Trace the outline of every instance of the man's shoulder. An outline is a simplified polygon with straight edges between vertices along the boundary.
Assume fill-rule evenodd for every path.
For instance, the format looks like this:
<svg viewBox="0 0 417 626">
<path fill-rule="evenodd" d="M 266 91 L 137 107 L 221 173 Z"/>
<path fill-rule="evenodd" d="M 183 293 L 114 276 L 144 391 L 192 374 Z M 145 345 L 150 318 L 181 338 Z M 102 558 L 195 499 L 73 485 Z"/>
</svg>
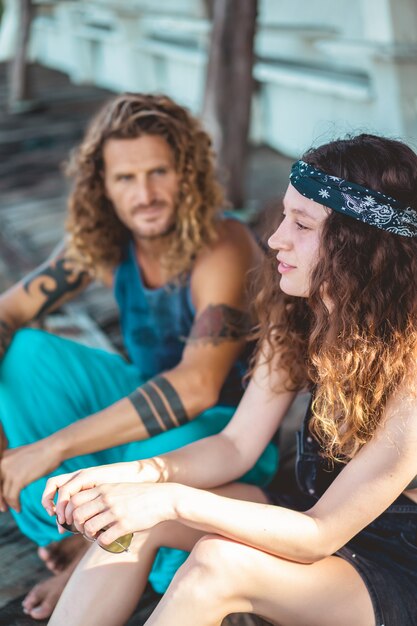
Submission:
<svg viewBox="0 0 417 626">
<path fill-rule="evenodd" d="M 233 217 L 226 216 L 219 220 L 217 226 L 219 237 L 221 239 L 223 238 L 227 241 L 238 241 L 245 240 L 254 242 L 255 240 L 254 236 L 247 224 L 241 220 Z"/>
<path fill-rule="evenodd" d="M 191 280 L 195 287 L 200 289 L 201 285 L 214 280 L 218 282 L 240 282 L 250 269 L 254 268 L 260 259 L 260 248 L 248 226 L 234 219 L 223 219 L 218 226 L 218 239 L 211 245 L 203 249 L 197 257 L 191 273 Z"/>
<path fill-rule="evenodd" d="M 214 243 L 203 249 L 197 257 L 197 262 L 202 261 L 207 262 L 211 259 L 217 258 L 221 259 L 224 255 L 226 259 L 230 255 L 244 256 L 250 259 L 258 255 L 259 247 L 253 234 L 247 225 L 236 219 L 227 217 L 220 220 L 217 225 L 217 238 Z"/>
</svg>

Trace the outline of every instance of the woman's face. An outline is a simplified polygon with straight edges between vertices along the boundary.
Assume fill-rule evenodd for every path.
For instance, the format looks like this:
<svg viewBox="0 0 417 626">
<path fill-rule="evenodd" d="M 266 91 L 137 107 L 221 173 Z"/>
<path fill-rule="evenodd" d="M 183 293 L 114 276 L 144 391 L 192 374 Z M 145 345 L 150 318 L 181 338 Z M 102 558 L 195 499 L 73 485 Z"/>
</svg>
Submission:
<svg viewBox="0 0 417 626">
<path fill-rule="evenodd" d="M 322 205 L 304 197 L 290 183 L 284 198 L 284 218 L 277 230 L 269 237 L 268 244 L 272 249 L 277 251 L 278 271 L 281 276 L 280 281 L 280 287 L 286 294 L 301 297 L 308 297 L 310 288 L 310 277 L 318 261 L 319 247 L 323 225 L 328 215 L 328 210 Z"/>
</svg>

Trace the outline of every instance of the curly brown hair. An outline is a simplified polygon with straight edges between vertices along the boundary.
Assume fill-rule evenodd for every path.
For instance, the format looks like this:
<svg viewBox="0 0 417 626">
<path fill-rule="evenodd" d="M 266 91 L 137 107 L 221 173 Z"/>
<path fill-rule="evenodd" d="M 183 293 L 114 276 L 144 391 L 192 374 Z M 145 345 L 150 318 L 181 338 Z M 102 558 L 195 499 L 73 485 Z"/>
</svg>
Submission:
<svg viewBox="0 0 417 626">
<path fill-rule="evenodd" d="M 288 374 L 287 388 L 299 389 L 308 385 L 315 387 L 311 431 L 320 442 L 328 459 L 346 462 L 371 438 L 376 428 L 381 422 L 388 399 L 406 379 L 416 356 L 417 342 L 417 239 L 394 235 L 330 210 L 322 229 L 319 260 L 312 273 L 309 299 L 290 297 L 281 291 L 277 281 L 275 256 L 270 255 L 263 270 L 263 285 L 256 302 L 259 324 L 257 335 L 259 339 L 257 357 L 267 349 L 270 367 L 283 368 Z M 310 149 L 302 159 L 327 173 L 392 196 L 407 206 L 417 207 L 417 155 L 402 142 L 365 134 Z M 334 305 L 330 314 L 322 298 L 324 287 Z"/>
<path fill-rule="evenodd" d="M 112 204 L 105 194 L 103 152 L 104 144 L 110 139 L 133 139 L 145 135 L 156 135 L 164 138 L 173 151 L 179 180 L 179 192 L 177 200 L 177 216 L 174 233 L 169 239 L 169 245 L 162 261 L 170 276 L 178 276 L 190 269 L 197 254 L 203 247 L 215 241 L 217 236 L 216 221 L 224 203 L 223 192 L 215 177 L 211 140 L 198 121 L 185 109 L 163 95 L 125 93 L 109 101 L 93 119 L 82 142 L 72 155 L 66 169 L 67 173 L 73 180 L 73 188 L 69 198 L 69 213 L 67 224 L 69 235 L 69 248 L 96 275 L 101 269 L 114 268 L 120 261 L 130 233 L 117 216 Z"/>
</svg>

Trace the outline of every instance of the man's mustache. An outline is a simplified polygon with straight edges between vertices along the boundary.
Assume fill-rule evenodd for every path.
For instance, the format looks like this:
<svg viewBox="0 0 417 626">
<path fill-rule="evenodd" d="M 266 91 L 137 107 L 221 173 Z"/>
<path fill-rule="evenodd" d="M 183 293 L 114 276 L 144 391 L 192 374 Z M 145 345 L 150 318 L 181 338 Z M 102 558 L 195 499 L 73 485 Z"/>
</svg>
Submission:
<svg viewBox="0 0 417 626">
<path fill-rule="evenodd" d="M 134 213 L 140 211 L 146 211 L 147 209 L 158 208 L 163 208 L 166 206 L 166 202 L 162 200 L 154 200 L 147 204 L 140 203 L 142 204 L 137 204 L 133 206 L 132 211 Z"/>
</svg>

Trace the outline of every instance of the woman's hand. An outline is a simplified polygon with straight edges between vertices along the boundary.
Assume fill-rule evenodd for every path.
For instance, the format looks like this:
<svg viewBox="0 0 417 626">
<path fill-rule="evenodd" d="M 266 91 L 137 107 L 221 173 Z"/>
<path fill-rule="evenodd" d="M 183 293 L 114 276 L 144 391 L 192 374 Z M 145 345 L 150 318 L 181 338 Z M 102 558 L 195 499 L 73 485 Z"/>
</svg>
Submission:
<svg viewBox="0 0 417 626">
<path fill-rule="evenodd" d="M 12 507 L 15 511 L 20 512 L 20 493 L 22 489 L 34 481 L 56 469 L 60 464 L 62 460 L 59 454 L 52 446 L 48 445 L 48 440 L 45 439 L 31 444 L 4 450 L 1 457 L 0 464 L 0 469 L 2 485 L 2 497 L 3 503 Z"/>
<path fill-rule="evenodd" d="M 131 482 L 135 483 L 148 482 L 162 482 L 164 475 L 164 465 L 162 459 L 153 458 L 142 461 L 137 461 L 111 464 L 93 467 L 75 472 L 52 477 L 47 481 L 42 498 L 42 504 L 50 515 L 57 515 L 58 521 L 64 522 L 66 508 L 71 497 L 80 492 L 105 483 L 112 483 Z M 57 502 L 55 506 L 54 499 L 58 492 Z"/>
<path fill-rule="evenodd" d="M 127 483 L 116 483 L 112 484 L 103 484 L 80 492 L 70 498 L 65 510 L 65 523 L 74 524 L 78 531 L 90 539 L 97 539 L 99 544 L 106 546 L 125 534 L 143 531 L 153 527 L 161 522 L 176 519 L 176 511 L 175 502 L 177 485 L 172 483 L 162 484 L 145 483 L 141 484 Z"/>
</svg>

